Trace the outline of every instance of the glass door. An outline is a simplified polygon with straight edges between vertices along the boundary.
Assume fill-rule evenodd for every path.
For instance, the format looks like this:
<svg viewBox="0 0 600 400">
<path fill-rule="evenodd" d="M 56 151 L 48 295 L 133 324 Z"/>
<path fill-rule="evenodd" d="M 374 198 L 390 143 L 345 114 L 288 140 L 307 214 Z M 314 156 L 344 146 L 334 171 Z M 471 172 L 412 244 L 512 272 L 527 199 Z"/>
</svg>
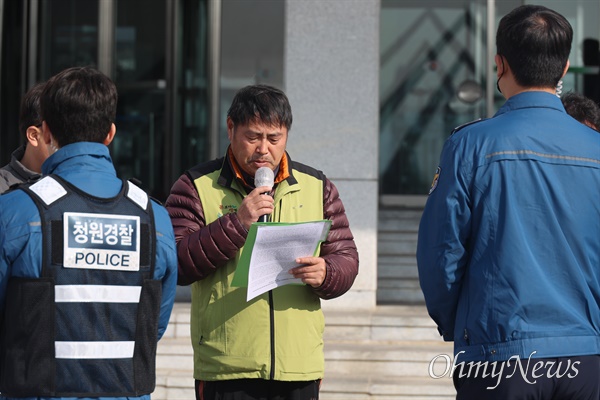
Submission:
<svg viewBox="0 0 600 400">
<path fill-rule="evenodd" d="M 39 2 L 41 27 L 38 77 L 45 79 L 67 67 L 89 65 L 94 66 L 110 76 L 116 84 L 119 96 L 116 120 L 117 133 L 111 146 L 111 155 L 120 178 L 137 178 L 145 190 L 161 201 L 165 200 L 174 181 L 184 169 L 199 161 L 206 145 L 206 90 L 206 0 L 58 0 Z"/>
<path fill-rule="evenodd" d="M 395 0 L 382 0 L 380 42 L 380 190 L 382 195 L 426 195 L 443 143 L 454 127 L 486 115 L 485 89 L 487 72 L 486 55 L 486 1 L 464 0 L 421 0 L 417 1 Z"/>
<path fill-rule="evenodd" d="M 116 120 L 117 134 L 111 146 L 111 155 L 119 175 L 124 178 L 135 178 L 141 181 L 144 188 L 159 197 L 164 197 L 163 168 L 165 154 L 161 150 L 166 147 L 165 123 L 166 97 L 166 0 L 89 1 L 69 0 L 55 0 L 41 3 L 41 16 L 42 26 L 40 62 L 40 75 L 44 80 L 67 67 L 91 65 L 101 70 L 113 79 L 117 87 L 119 98 Z"/>
<path fill-rule="evenodd" d="M 166 63 L 166 7 L 165 0 L 129 0 L 115 2 L 114 61 L 111 65 L 114 69 L 114 80 L 117 86 L 119 97 L 116 121 L 117 133 L 113 142 L 111 152 L 115 164 L 121 176 L 138 178 L 144 187 L 162 199 L 166 197 L 162 183 L 165 179 L 166 152 L 162 151 L 168 147 L 165 129 L 167 122 L 165 118 L 167 86 Z"/>
<path fill-rule="evenodd" d="M 395 204 L 404 204 L 410 196 L 427 194 L 443 143 L 454 127 L 478 118 L 491 116 L 505 101 L 495 88 L 495 71 L 493 57 L 495 53 L 495 33 L 499 20 L 514 8 L 525 3 L 534 3 L 546 6 L 564 15 L 575 29 L 570 59 L 571 66 L 563 81 L 563 92 L 576 91 L 600 102 L 600 39 L 600 2 L 596 0 L 550 0 L 534 1 L 512 0 L 382 0 L 380 27 L 380 194 Z"/>
</svg>

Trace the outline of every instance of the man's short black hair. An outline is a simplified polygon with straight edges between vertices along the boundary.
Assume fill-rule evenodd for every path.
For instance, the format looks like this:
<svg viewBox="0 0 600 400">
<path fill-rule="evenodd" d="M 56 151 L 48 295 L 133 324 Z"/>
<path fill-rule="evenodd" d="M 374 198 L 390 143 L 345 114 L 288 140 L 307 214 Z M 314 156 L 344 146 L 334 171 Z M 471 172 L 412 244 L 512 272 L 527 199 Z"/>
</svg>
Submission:
<svg viewBox="0 0 600 400">
<path fill-rule="evenodd" d="M 41 96 L 41 109 L 42 117 L 49 127 L 53 136 L 61 147 L 72 143 L 88 141 L 102 143 L 108 134 L 115 119 L 117 102 L 117 91 L 113 82 L 104 74 L 92 67 L 73 67 L 64 70 L 50 78 L 47 82 Z"/>
<path fill-rule="evenodd" d="M 20 106 L 19 123 L 19 131 L 24 139 L 26 140 L 27 136 L 27 129 L 31 126 L 41 127 L 42 119 L 40 105 L 40 97 L 45 85 L 45 82 L 40 82 L 31 87 L 24 95 L 21 100 Z"/>
<path fill-rule="evenodd" d="M 499 24 L 496 37 L 497 54 L 505 58 L 518 84 L 525 87 L 551 88 L 555 87 L 563 75 L 570 53 L 573 34 L 572 28 L 568 21 L 560 14 L 543 6 L 529 5 L 524 5 L 516 8 L 502 18 Z"/>
<path fill-rule="evenodd" d="M 580 122 L 592 127 L 594 129 L 600 131 L 600 106 L 591 99 L 575 92 L 570 92 L 560 97 L 567 113 Z"/>
<path fill-rule="evenodd" d="M 250 122 L 255 121 L 271 126 L 285 127 L 289 131 L 292 124 L 292 116 L 291 107 L 287 97 L 284 92 L 274 87 L 262 84 L 245 86 L 237 92 L 228 111 L 227 115 L 235 125 L 245 125 Z"/>
</svg>

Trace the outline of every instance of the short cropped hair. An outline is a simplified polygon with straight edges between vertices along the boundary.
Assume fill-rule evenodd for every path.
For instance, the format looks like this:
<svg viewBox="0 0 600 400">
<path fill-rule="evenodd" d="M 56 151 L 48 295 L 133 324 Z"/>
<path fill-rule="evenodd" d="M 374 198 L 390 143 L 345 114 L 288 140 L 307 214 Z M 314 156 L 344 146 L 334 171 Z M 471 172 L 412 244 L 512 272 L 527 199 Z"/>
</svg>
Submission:
<svg viewBox="0 0 600 400">
<path fill-rule="evenodd" d="M 245 86 L 237 92 L 227 113 L 227 115 L 235 125 L 245 125 L 252 121 L 256 121 L 271 126 L 285 127 L 289 131 L 291 128 L 293 118 L 290 104 L 287 97 L 284 92 L 274 87 L 262 84 Z"/>
<path fill-rule="evenodd" d="M 50 78 L 47 82 L 41 96 L 41 109 L 42 117 L 49 127 L 53 136 L 61 147 L 72 143 L 88 141 L 102 143 L 109 132 L 116 116 L 117 98 L 117 90 L 112 80 L 99 71 L 91 67 L 73 67 L 64 70 Z"/>
<path fill-rule="evenodd" d="M 27 129 L 31 126 L 41 127 L 42 123 L 40 104 L 40 97 L 45 85 L 45 82 L 40 82 L 31 87 L 24 95 L 21 100 L 19 118 L 19 131 L 27 143 Z"/>
<path fill-rule="evenodd" d="M 575 92 L 569 92 L 562 96 L 561 99 L 567 113 L 580 122 L 589 126 L 598 131 L 600 131 L 600 106 L 591 99 Z"/>
<path fill-rule="evenodd" d="M 551 88 L 555 87 L 563 75 L 570 53 L 573 34 L 573 30 L 566 18 L 554 11 L 542 6 L 530 5 L 524 5 L 516 8 L 502 18 L 499 24 L 496 37 L 497 54 L 505 58 L 518 84 L 524 87 L 530 87 Z"/>
</svg>

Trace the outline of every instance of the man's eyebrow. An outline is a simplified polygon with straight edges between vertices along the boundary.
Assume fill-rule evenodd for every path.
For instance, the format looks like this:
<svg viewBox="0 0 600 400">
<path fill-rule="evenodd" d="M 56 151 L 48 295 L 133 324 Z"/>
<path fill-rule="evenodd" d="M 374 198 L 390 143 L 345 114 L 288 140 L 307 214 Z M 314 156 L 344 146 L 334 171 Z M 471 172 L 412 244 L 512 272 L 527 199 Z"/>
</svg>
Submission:
<svg viewBox="0 0 600 400">
<path fill-rule="evenodd" d="M 256 131 L 249 129 L 246 132 L 246 134 L 254 135 L 258 135 L 263 136 L 263 135 L 270 136 L 278 136 L 283 135 L 283 132 L 281 131 L 273 132 L 269 133 L 265 133 L 258 131 Z"/>
</svg>

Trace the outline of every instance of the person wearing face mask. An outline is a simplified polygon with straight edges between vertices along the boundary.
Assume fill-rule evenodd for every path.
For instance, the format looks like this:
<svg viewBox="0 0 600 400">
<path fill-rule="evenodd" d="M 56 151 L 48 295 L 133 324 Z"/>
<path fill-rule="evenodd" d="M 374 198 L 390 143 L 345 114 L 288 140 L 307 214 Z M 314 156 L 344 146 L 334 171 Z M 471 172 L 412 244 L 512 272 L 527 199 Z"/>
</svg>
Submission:
<svg viewBox="0 0 600 400">
<path fill-rule="evenodd" d="M 114 83 L 105 75 L 92 67 L 73 67 L 60 72 L 48 80 L 40 95 L 42 146 L 47 146 L 49 156 L 42 165 L 43 178 L 31 183 L 23 183 L 0 196 L 0 400 L 25 399 L 31 400 L 72 399 L 122 400 L 129 399 L 148 400 L 155 387 L 155 363 L 157 343 L 166 330 L 175 297 L 177 260 L 173 228 L 166 210 L 132 182 L 118 178 L 108 148 L 116 133 L 117 92 Z"/>
<path fill-rule="evenodd" d="M 453 378 L 458 400 L 547 400 L 597 400 L 600 396 L 600 221 L 600 135 L 568 115 L 557 93 L 557 85 L 568 69 L 573 30 L 566 17 L 543 6 L 524 5 L 514 9 L 500 20 L 496 36 L 498 85 L 506 100 L 494 116 L 456 129 L 445 143 L 419 226 L 417 252 L 419 278 L 428 311 L 444 340 L 454 342 Z"/>
<path fill-rule="evenodd" d="M 331 299 L 342 295 L 350 289 L 358 272 L 358 255 L 344 207 L 334 184 L 320 171 L 292 160 L 285 149 L 292 122 L 292 111 L 286 95 L 279 89 L 266 85 L 251 85 L 241 89 L 236 93 L 227 115 L 227 130 L 230 144 L 224 157 L 200 164 L 185 172 L 173 186 L 165 204 L 173 223 L 177 242 L 179 262 L 178 285 L 192 285 L 191 333 L 194 352 L 194 373 L 197 400 L 318 400 L 320 382 L 324 374 L 323 336 L 324 320 L 321 308 L 321 299 Z M 326 219 L 332 220 L 332 227 L 318 255 L 297 258 L 298 267 L 291 269 L 293 277 L 301 279 L 304 285 L 285 285 L 277 288 L 246 302 L 246 288 L 232 286 L 231 282 L 251 225 L 267 214 L 272 222 L 302 222 Z M 254 175 L 261 166 L 274 170 L 274 187 L 255 187 Z"/>
<path fill-rule="evenodd" d="M 42 127 L 42 121 L 40 109 L 40 95 L 44 87 L 44 83 L 37 83 L 23 96 L 20 107 L 19 124 L 19 131 L 25 140 L 25 144 L 16 149 L 12 154 L 10 162 L 0 169 L 0 194 L 5 192 L 13 185 L 34 179 L 40 176 L 42 164 L 49 155 L 48 147 L 43 143 L 41 127 Z"/>
</svg>

